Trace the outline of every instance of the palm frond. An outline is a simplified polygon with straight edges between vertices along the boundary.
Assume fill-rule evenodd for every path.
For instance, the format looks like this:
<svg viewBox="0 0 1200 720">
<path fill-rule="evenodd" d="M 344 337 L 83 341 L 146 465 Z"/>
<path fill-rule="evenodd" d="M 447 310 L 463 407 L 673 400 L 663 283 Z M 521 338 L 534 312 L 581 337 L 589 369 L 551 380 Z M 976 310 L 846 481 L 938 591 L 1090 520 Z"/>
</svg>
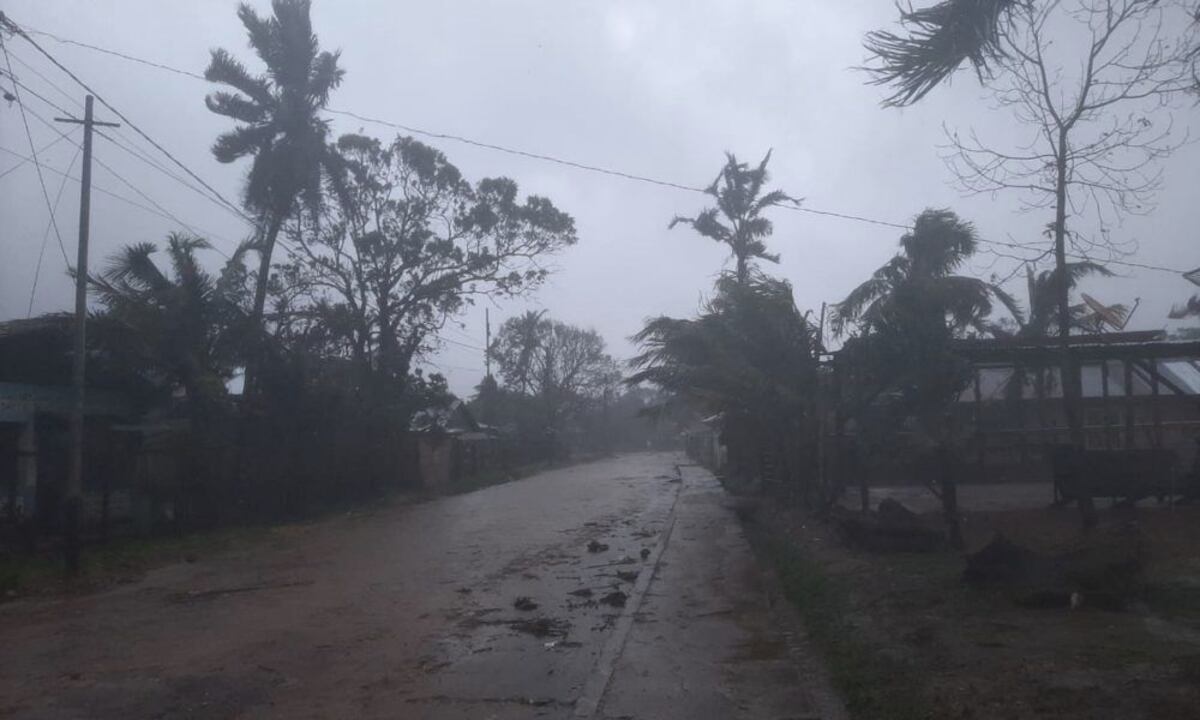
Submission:
<svg viewBox="0 0 1200 720">
<path fill-rule="evenodd" d="M 224 49 L 213 49 L 211 53 L 210 62 L 205 71 L 205 79 L 211 82 L 227 85 L 241 92 L 254 102 L 264 106 L 271 105 L 274 101 L 269 84 L 265 78 L 252 76 L 244 65 Z"/>
<path fill-rule="evenodd" d="M 902 107 L 915 103 L 948 78 L 966 61 L 972 65 L 981 81 L 988 75 L 991 65 L 1005 57 L 1003 42 L 1006 20 L 1014 9 L 1029 0 L 943 0 L 935 5 L 917 10 L 900 8 L 900 23 L 904 29 L 900 34 L 885 30 L 870 31 L 863 42 L 875 65 L 864 68 L 872 77 L 872 84 L 893 86 L 894 92 L 883 101 L 884 106 Z"/>
</svg>

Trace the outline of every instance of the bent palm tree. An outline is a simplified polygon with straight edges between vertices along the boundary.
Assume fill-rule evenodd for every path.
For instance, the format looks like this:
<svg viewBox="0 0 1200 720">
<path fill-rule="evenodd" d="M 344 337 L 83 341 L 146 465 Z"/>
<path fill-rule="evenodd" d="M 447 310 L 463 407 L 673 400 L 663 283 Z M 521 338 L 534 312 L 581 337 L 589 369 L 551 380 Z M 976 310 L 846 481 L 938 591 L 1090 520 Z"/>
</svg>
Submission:
<svg viewBox="0 0 1200 720">
<path fill-rule="evenodd" d="M 339 85 L 345 72 L 338 67 L 339 52 L 320 51 L 318 41 L 311 29 L 309 0 L 273 0 L 273 17 L 261 18 L 248 4 L 240 4 L 237 15 L 248 32 L 250 46 L 266 66 L 266 74 L 254 75 L 226 49 L 214 49 L 204 78 L 230 87 L 234 91 L 216 91 L 205 98 L 208 109 L 237 121 L 239 125 L 218 137 L 211 150 L 218 161 L 227 164 L 246 157 L 253 157 L 244 188 L 244 205 L 259 217 L 259 267 L 251 319 L 254 327 L 261 327 L 274 246 L 284 219 L 294 210 L 298 199 L 314 213 L 322 202 L 325 179 L 338 188 L 343 171 L 341 159 L 330 145 L 328 122 L 318 116 L 333 90 Z M 247 367 L 247 385 L 251 384 L 253 368 Z"/>
<path fill-rule="evenodd" d="M 744 163 L 739 163 L 734 155 L 727 153 L 727 161 L 718 176 L 704 192 L 717 200 L 717 208 L 706 208 L 694 218 L 676 216 L 668 226 L 672 228 L 681 223 L 690 225 L 701 235 L 729 246 L 736 262 L 736 277 L 739 283 L 746 283 L 751 259 L 762 259 L 774 263 L 779 263 L 779 256 L 768 252 L 764 240 L 774 230 L 771 221 L 761 215 L 764 210 L 783 201 L 799 202 L 780 190 L 763 193 L 763 187 L 769 178 L 767 167 L 771 154 L 769 150 L 758 166 L 753 168 Z"/>
</svg>

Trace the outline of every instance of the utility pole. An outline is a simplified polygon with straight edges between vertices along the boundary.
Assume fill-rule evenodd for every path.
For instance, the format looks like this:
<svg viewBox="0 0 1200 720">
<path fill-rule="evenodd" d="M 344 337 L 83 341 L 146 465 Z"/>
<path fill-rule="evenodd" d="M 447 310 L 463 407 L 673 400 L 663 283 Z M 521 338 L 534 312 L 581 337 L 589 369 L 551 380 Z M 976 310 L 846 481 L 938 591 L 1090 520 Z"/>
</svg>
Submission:
<svg viewBox="0 0 1200 720">
<path fill-rule="evenodd" d="M 486 377 L 491 377 L 490 364 L 490 340 L 491 336 L 490 323 L 490 309 L 485 307 L 485 331 L 486 335 L 485 348 L 485 359 Z"/>
<path fill-rule="evenodd" d="M 84 129 L 78 249 L 75 276 L 76 285 L 75 300 L 74 352 L 72 371 L 72 401 L 70 419 L 70 443 L 68 463 L 69 469 L 65 497 L 64 518 L 66 525 L 66 565 L 68 574 L 78 573 L 80 557 L 80 530 L 82 510 L 82 492 L 86 351 L 86 325 L 92 142 L 93 126 L 117 127 L 118 123 L 100 122 L 93 119 L 93 96 L 89 94 L 85 99 L 85 114 L 82 120 L 74 118 L 54 118 L 59 122 L 82 124 Z"/>
</svg>

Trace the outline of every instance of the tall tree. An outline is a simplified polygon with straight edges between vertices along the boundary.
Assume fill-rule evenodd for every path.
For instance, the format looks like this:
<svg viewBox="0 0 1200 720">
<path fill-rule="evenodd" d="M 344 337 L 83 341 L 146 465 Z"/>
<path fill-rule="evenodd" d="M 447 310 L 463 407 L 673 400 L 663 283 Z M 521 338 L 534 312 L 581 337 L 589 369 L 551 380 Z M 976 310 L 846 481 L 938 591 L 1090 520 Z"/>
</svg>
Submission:
<svg viewBox="0 0 1200 720">
<path fill-rule="evenodd" d="M 277 287 L 277 311 L 285 336 L 319 336 L 330 354 L 346 354 L 364 374 L 404 383 L 415 359 L 436 344 L 436 334 L 450 318 L 481 297 L 519 297 L 540 286 L 548 271 L 538 262 L 576 242 L 574 219 L 541 196 L 520 197 L 516 183 L 506 178 L 486 178 L 472 185 L 441 152 L 405 136 L 387 146 L 364 136 L 346 135 L 337 144 L 349 168 L 345 201 L 327 210 L 319 223 L 302 214 L 292 218 L 286 229 L 298 248 L 297 258 L 281 266 L 286 282 Z"/>
<path fill-rule="evenodd" d="M 254 327 L 262 327 L 273 253 L 281 226 L 301 201 L 314 214 L 321 206 L 327 181 L 338 187 L 342 170 L 339 156 L 330 146 L 328 122 L 319 116 L 334 89 L 341 83 L 344 71 L 338 67 L 339 52 L 321 51 L 310 21 L 311 0 L 272 0 L 272 17 L 261 17 L 246 3 L 239 5 L 238 16 L 247 32 L 249 45 L 266 67 L 265 73 L 254 75 L 226 49 L 214 49 L 204 78 L 231 88 L 211 93 L 204 99 L 209 110 L 238 122 L 237 127 L 219 136 L 211 149 L 218 162 L 229 163 L 248 157 L 254 158 L 247 175 L 243 195 L 245 207 L 259 218 L 257 246 L 260 258 L 251 318 Z M 253 357 L 247 368 L 247 389 L 252 389 L 257 363 Z"/>
<path fill-rule="evenodd" d="M 670 224 L 671 229 L 681 223 L 692 226 L 700 235 L 729 246 L 736 263 L 735 275 L 739 282 L 745 283 L 749 277 L 750 263 L 757 258 L 778 264 L 779 256 L 768 252 L 765 240 L 773 231 L 772 222 L 762 214 L 767 208 L 783 202 L 799 202 L 780 190 L 764 192 L 764 187 L 769 179 L 767 167 L 771 154 L 769 150 L 757 167 L 753 167 L 738 161 L 733 154 L 727 153 L 726 164 L 705 192 L 716 200 L 717 207 L 704 209 L 695 218 L 675 217 Z"/>
<path fill-rule="evenodd" d="M 953 341 L 971 332 L 983 333 L 989 329 L 988 317 L 997 303 L 1018 318 L 1022 316 L 1014 300 L 1002 289 L 979 279 L 955 274 L 979 245 L 974 226 L 947 210 L 926 210 L 915 219 L 912 230 L 901 238 L 901 251 L 833 308 L 832 326 L 836 334 L 844 334 L 853 323 L 861 335 L 847 342 L 842 355 L 848 362 L 853 376 L 842 381 L 851 394 L 850 413 L 864 420 L 876 417 L 887 430 L 913 417 L 937 454 L 941 496 L 950 537 L 955 544 L 962 543 L 957 518 L 956 488 L 949 464 L 953 434 L 949 409 L 967 384 L 970 365 L 954 351 Z"/>
</svg>

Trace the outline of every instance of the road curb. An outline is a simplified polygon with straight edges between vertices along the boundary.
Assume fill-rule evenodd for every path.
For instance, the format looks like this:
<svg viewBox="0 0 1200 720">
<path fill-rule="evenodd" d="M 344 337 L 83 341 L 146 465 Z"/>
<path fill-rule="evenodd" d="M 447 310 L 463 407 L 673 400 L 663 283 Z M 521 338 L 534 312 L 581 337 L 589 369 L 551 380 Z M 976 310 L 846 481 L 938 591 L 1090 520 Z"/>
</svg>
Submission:
<svg viewBox="0 0 1200 720">
<path fill-rule="evenodd" d="M 575 705 L 573 718 L 595 718 L 633 624 L 634 618 L 658 569 L 662 554 L 668 543 L 674 527 L 676 518 L 675 509 L 683 489 L 682 473 L 679 464 L 675 468 L 679 484 L 669 510 L 665 527 L 636 580 L 624 609 L 615 624 L 614 631 L 606 643 Z"/>
</svg>

